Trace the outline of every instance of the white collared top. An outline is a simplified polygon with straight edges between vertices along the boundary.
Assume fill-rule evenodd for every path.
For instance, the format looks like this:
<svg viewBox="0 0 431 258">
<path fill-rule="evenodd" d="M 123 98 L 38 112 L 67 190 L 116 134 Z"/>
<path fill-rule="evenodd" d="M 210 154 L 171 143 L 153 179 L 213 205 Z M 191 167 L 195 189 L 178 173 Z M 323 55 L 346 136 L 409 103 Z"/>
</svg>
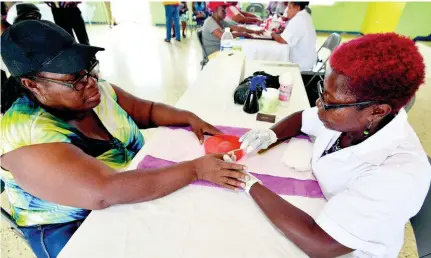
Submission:
<svg viewBox="0 0 431 258">
<path fill-rule="evenodd" d="M 430 186 L 431 174 L 431 167 L 418 138 L 408 122 L 406 113 L 403 108 L 395 118 L 380 130 L 362 143 L 340 150 L 322 157 L 323 152 L 331 147 L 342 133 L 327 129 L 319 119 L 317 113 L 317 107 L 303 111 L 302 118 L 302 132 L 316 137 L 313 150 L 312 169 L 328 202 L 315 221 L 327 233 L 340 243 L 355 250 L 352 254 L 356 257 L 397 257 L 402 247 L 404 236 L 405 223 L 420 210 Z"/>
<path fill-rule="evenodd" d="M 289 55 L 290 61 L 299 65 L 301 71 L 311 71 L 316 63 L 317 59 L 316 43 L 317 39 L 316 32 L 311 17 L 305 9 L 296 14 L 287 24 L 285 29 L 281 35 L 281 36 L 287 43 L 289 47 Z"/>
</svg>

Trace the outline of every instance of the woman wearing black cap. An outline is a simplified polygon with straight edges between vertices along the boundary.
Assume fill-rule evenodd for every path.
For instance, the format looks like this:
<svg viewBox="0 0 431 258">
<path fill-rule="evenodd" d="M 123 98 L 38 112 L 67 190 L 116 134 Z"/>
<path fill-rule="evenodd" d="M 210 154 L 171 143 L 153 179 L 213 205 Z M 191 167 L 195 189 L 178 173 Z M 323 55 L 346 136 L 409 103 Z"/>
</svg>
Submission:
<svg viewBox="0 0 431 258">
<path fill-rule="evenodd" d="M 103 209 L 112 205 L 145 201 L 161 197 L 179 189 L 197 179 L 204 179 L 232 189 L 244 186 L 238 179 L 246 178 L 241 165 L 222 162 L 221 156 L 207 156 L 191 161 L 145 173 L 140 169 L 117 174 L 117 170 L 124 170 L 145 142 L 139 129 L 159 126 L 180 125 L 190 125 L 202 143 L 204 133 L 215 134 L 219 131 L 190 112 L 179 110 L 169 106 L 137 98 L 103 80 L 98 78 L 98 62 L 94 56 L 101 48 L 76 43 L 72 36 L 50 21 L 22 21 L 12 26 L 1 35 L 1 55 L 12 76 L 8 83 L 2 86 L 1 112 L 5 112 L 1 120 L 0 131 L 1 178 L 5 181 L 13 217 L 21 228 L 35 253 L 40 257 L 55 257 L 92 209 Z"/>
</svg>

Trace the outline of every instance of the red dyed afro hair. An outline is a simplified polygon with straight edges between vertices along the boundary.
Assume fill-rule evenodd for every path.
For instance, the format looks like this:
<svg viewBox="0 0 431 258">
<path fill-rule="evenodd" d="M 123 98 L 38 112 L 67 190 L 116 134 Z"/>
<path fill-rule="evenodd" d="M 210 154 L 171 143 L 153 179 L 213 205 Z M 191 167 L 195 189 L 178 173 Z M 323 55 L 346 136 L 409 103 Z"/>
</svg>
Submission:
<svg viewBox="0 0 431 258">
<path fill-rule="evenodd" d="M 363 101 L 374 100 L 392 105 L 393 113 L 397 112 L 410 101 L 419 87 L 424 82 L 425 72 L 425 67 L 423 58 L 412 40 L 394 33 L 385 33 L 381 34 L 370 34 L 350 41 L 339 46 L 331 56 L 329 61 L 331 66 L 334 71 L 347 77 L 348 81 L 347 89 L 355 95 L 358 101 Z"/>
</svg>

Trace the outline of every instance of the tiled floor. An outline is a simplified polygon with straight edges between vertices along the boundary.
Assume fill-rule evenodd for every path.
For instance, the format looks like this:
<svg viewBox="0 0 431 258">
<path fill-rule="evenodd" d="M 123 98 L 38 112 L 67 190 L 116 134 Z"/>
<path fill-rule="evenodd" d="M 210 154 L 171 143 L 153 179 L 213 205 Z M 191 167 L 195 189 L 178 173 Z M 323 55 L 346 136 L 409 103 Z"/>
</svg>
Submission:
<svg viewBox="0 0 431 258">
<path fill-rule="evenodd" d="M 187 33 L 188 38 L 180 42 L 173 41 L 169 44 L 163 42 L 164 34 L 164 29 L 136 23 L 122 24 L 111 29 L 107 26 L 97 25 L 88 28 L 91 44 L 107 48 L 99 56 L 103 77 L 113 83 L 140 97 L 169 104 L 175 104 L 186 89 L 194 80 L 200 69 L 199 64 L 201 57 L 200 49 L 195 34 Z M 428 116 L 431 112 L 431 106 L 428 102 L 431 97 L 431 47 L 423 45 L 418 45 L 426 60 L 427 66 L 427 82 L 418 93 L 416 102 L 409 114 L 410 120 L 427 152 L 431 156 L 431 121 Z M 1 221 L 1 258 L 18 257 L 34 257 L 28 247 L 10 231 L 6 228 L 5 223 Z M 325 39 L 326 35 L 319 35 L 317 46 L 321 45 Z M 2 203 L 6 205 L 7 199 L 2 195 Z M 353 37 L 343 36 L 343 42 Z M 401 257 L 410 257 L 408 254 Z"/>
</svg>

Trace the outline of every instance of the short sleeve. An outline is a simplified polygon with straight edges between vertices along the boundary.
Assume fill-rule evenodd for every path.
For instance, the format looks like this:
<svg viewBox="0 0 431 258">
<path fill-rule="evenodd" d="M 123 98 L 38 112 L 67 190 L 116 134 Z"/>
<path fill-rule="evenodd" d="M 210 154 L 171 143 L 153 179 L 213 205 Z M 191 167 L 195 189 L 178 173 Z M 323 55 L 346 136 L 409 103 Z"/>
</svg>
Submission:
<svg viewBox="0 0 431 258">
<path fill-rule="evenodd" d="M 237 23 L 231 20 L 224 20 L 220 22 L 224 29 L 225 28 L 238 24 Z"/>
<path fill-rule="evenodd" d="M 240 12 L 237 8 L 233 6 L 228 6 L 230 7 L 226 8 L 226 13 L 227 17 L 231 18 L 235 16 L 236 15 L 240 14 Z"/>
<path fill-rule="evenodd" d="M 27 145 L 28 136 L 30 135 L 30 127 L 31 121 L 22 121 L 18 122 L 19 116 L 15 113 L 11 112 L 7 112 L 2 116 L 0 116 L 0 156 L 5 154 L 18 148 Z"/>
<path fill-rule="evenodd" d="M 98 82 L 99 88 L 102 92 L 102 94 L 105 93 L 112 98 L 117 102 L 117 96 L 115 91 L 110 83 L 105 80 L 101 79 L 99 79 L 99 84 Z"/>
<path fill-rule="evenodd" d="M 305 31 L 306 26 L 301 22 L 302 17 L 297 17 L 297 19 L 292 19 L 287 25 L 281 36 L 287 43 L 289 46 L 293 47 L 297 45 Z"/>
<path fill-rule="evenodd" d="M 69 143 L 71 142 L 69 138 L 72 134 L 72 133 L 68 127 L 69 127 L 65 122 L 55 119 L 50 113 L 46 112 L 41 112 L 36 118 L 31 127 L 30 141 L 30 145 L 48 143 L 61 143 L 59 142 Z"/>
<path fill-rule="evenodd" d="M 415 215 L 421 207 L 427 193 L 429 186 L 431 172 L 429 167 L 423 166 L 422 168 L 413 163 L 400 165 L 399 160 L 392 159 L 384 168 L 379 167 L 366 173 L 352 183 L 349 189 L 336 195 L 330 199 L 315 221 L 323 230 L 340 243 L 355 250 L 356 257 L 368 257 L 371 253 L 371 257 L 384 257 L 387 252 L 397 252 L 392 244 L 402 240 L 405 225 L 411 217 Z"/>
<path fill-rule="evenodd" d="M 323 129 L 324 129 L 324 125 L 323 124 L 318 117 L 318 107 L 314 107 L 304 110 L 302 114 L 302 124 L 301 131 L 306 134 L 309 135 L 314 136 L 318 136 L 319 132 Z"/>
<path fill-rule="evenodd" d="M 221 28 L 212 18 L 208 18 L 205 22 L 203 27 L 203 31 L 204 30 L 211 34 L 213 32 L 218 29 L 222 29 Z"/>
</svg>

